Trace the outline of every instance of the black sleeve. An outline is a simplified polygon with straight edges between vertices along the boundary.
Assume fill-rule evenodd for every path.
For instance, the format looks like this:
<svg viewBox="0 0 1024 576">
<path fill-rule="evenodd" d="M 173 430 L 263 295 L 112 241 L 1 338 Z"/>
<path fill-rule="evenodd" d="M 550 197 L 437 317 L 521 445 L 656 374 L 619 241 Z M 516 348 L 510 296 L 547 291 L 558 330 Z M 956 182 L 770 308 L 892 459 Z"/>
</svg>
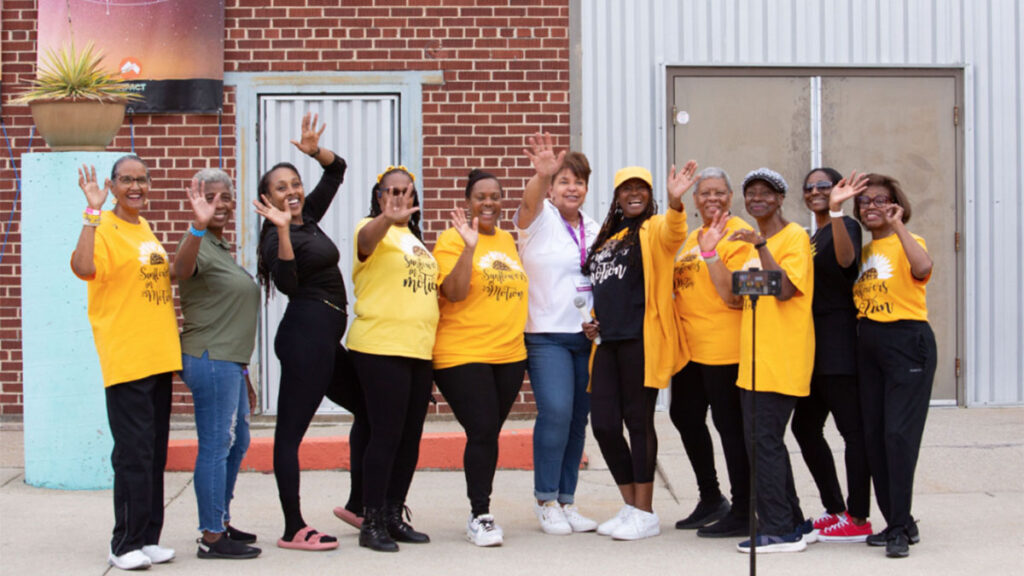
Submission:
<svg viewBox="0 0 1024 576">
<path fill-rule="evenodd" d="M 854 260 L 850 266 L 842 269 L 843 275 L 852 280 L 855 280 L 859 272 L 862 247 L 862 232 L 860 224 L 854 219 L 847 216 L 843 218 L 843 222 L 853 245 L 854 251 Z"/>
<path fill-rule="evenodd" d="M 303 209 L 303 221 L 309 220 L 318 223 L 326 212 L 344 179 L 344 175 L 347 168 L 346 161 L 336 154 L 334 162 L 324 167 L 324 171 L 318 183 L 311 194 L 306 197 Z"/>
<path fill-rule="evenodd" d="M 261 254 L 276 288 L 285 295 L 292 295 L 298 287 L 296 260 L 281 260 L 278 256 L 278 250 L 279 242 L 277 229 L 270 224 L 270 228 L 264 237 L 260 247 Z"/>
</svg>

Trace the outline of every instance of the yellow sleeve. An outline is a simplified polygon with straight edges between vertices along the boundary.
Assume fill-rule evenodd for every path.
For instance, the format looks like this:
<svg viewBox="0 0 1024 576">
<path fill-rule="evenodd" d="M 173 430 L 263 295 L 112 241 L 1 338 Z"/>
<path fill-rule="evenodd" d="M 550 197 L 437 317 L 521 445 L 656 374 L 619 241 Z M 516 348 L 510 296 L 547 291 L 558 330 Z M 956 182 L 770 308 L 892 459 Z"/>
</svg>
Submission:
<svg viewBox="0 0 1024 576">
<path fill-rule="evenodd" d="M 921 285 L 927 285 L 930 280 L 931 276 L 934 271 L 934 262 L 933 267 L 926 278 L 922 279 L 918 279 L 914 277 L 912 273 L 910 274 L 911 280 L 914 284 Z M 913 233 L 912 236 L 917 242 L 925 251 L 927 253 L 928 251 L 926 243 L 923 237 L 921 237 Z M 906 254 L 904 250 L 904 258 L 906 258 Z M 909 260 L 908 265 L 909 267 Z"/>
<path fill-rule="evenodd" d="M 800 233 L 794 232 L 783 246 L 782 254 L 773 256 L 778 264 L 785 272 L 790 281 L 800 294 L 807 294 L 810 288 L 808 284 L 813 282 L 813 263 L 810 240 L 800 229 Z"/>
<path fill-rule="evenodd" d="M 688 231 L 685 208 L 679 212 L 670 208 L 666 210 L 659 234 L 659 240 L 664 248 L 673 253 L 685 242 Z"/>
<path fill-rule="evenodd" d="M 756 257 L 753 245 L 747 242 L 736 241 L 724 242 L 718 244 L 724 248 L 718 251 L 720 256 L 727 269 L 731 271 L 735 271 L 742 270 L 746 263 Z"/>
<path fill-rule="evenodd" d="M 436 243 L 433 251 L 433 255 L 438 265 L 438 272 L 437 285 L 440 287 L 447 275 L 451 273 L 463 251 L 465 244 L 460 234 L 453 228 L 449 228 L 440 235 Z"/>
</svg>

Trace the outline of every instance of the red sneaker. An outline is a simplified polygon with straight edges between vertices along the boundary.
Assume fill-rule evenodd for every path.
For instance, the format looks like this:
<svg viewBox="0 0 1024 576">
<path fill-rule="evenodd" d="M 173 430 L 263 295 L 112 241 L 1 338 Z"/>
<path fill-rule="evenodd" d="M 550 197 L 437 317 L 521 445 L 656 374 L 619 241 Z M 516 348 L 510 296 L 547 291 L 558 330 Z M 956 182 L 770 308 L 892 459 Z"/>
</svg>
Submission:
<svg viewBox="0 0 1024 576">
<path fill-rule="evenodd" d="M 856 525 L 850 520 L 848 515 L 845 512 L 840 515 L 839 521 L 821 530 L 818 536 L 818 541 L 823 542 L 864 542 L 872 533 L 871 522 L 866 522 L 862 525 Z"/>
<path fill-rule="evenodd" d="M 813 520 L 813 528 L 820 531 L 839 522 L 841 517 L 845 515 L 845 511 L 838 514 L 832 514 L 825 512 L 820 516 Z"/>
</svg>

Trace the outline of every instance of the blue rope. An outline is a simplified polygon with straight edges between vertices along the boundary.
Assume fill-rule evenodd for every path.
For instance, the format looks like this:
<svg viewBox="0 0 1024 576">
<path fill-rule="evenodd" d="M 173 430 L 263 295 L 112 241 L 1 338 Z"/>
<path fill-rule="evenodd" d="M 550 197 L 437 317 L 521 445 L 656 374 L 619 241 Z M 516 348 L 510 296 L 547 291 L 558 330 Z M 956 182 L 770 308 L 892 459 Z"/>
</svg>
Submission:
<svg viewBox="0 0 1024 576">
<path fill-rule="evenodd" d="M 11 166 L 15 173 L 16 190 L 16 194 L 5 230 L 3 242 L 0 246 L 0 264 L 2 264 L 6 250 L 10 230 L 12 226 L 16 209 L 20 200 L 21 188 L 21 179 L 20 172 L 15 162 L 13 150 L 10 139 L 7 132 L 6 125 L 0 117 L 0 126 L 6 143 L 10 158 Z M 30 130 L 28 152 L 31 152 L 32 142 L 34 136 L 35 126 L 33 125 Z"/>
<path fill-rule="evenodd" d="M 218 144 L 219 164 L 219 168 L 223 170 L 224 166 L 223 145 L 222 129 L 223 125 L 222 120 L 222 109 L 218 108 Z"/>
</svg>

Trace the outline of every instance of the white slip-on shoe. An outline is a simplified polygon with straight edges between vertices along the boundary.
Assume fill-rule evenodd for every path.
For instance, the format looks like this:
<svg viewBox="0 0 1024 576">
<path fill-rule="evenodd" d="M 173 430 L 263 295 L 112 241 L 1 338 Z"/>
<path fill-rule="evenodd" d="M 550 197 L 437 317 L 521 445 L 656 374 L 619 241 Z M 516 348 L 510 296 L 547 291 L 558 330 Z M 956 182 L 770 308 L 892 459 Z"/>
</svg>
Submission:
<svg viewBox="0 0 1024 576">
<path fill-rule="evenodd" d="M 113 566 L 122 570 L 135 570 L 148 569 L 152 564 L 152 560 L 139 549 L 136 549 L 117 556 L 110 552 L 108 556 L 108 563 Z"/>
<path fill-rule="evenodd" d="M 598 534 L 607 536 L 611 535 L 613 531 L 629 517 L 634 507 L 627 504 L 622 507 L 616 514 L 615 516 L 599 525 L 597 529 Z"/>
<path fill-rule="evenodd" d="M 466 534 L 468 540 L 478 546 L 483 547 L 500 546 L 503 542 L 503 532 L 499 526 L 495 523 L 493 515 L 489 514 L 484 514 L 474 517 L 471 515 L 467 523 L 467 529 Z"/>
<path fill-rule="evenodd" d="M 554 500 L 545 502 L 542 506 L 535 504 L 535 512 L 541 525 L 542 530 L 547 534 L 560 535 L 572 534 L 572 528 L 565 516 L 561 506 Z"/>
<path fill-rule="evenodd" d="M 159 564 L 169 562 L 175 558 L 175 551 L 170 548 L 162 547 L 158 545 L 145 545 L 141 550 L 150 560 L 152 564 Z"/>
<path fill-rule="evenodd" d="M 634 507 L 630 515 L 611 533 L 611 537 L 616 540 L 638 540 L 652 537 L 660 534 L 660 520 L 656 513 L 644 511 Z"/>
<path fill-rule="evenodd" d="M 582 515 L 574 504 L 566 504 L 562 506 L 563 514 L 570 525 L 573 532 L 588 532 L 596 530 L 598 526 L 597 522 L 589 518 Z"/>
</svg>

